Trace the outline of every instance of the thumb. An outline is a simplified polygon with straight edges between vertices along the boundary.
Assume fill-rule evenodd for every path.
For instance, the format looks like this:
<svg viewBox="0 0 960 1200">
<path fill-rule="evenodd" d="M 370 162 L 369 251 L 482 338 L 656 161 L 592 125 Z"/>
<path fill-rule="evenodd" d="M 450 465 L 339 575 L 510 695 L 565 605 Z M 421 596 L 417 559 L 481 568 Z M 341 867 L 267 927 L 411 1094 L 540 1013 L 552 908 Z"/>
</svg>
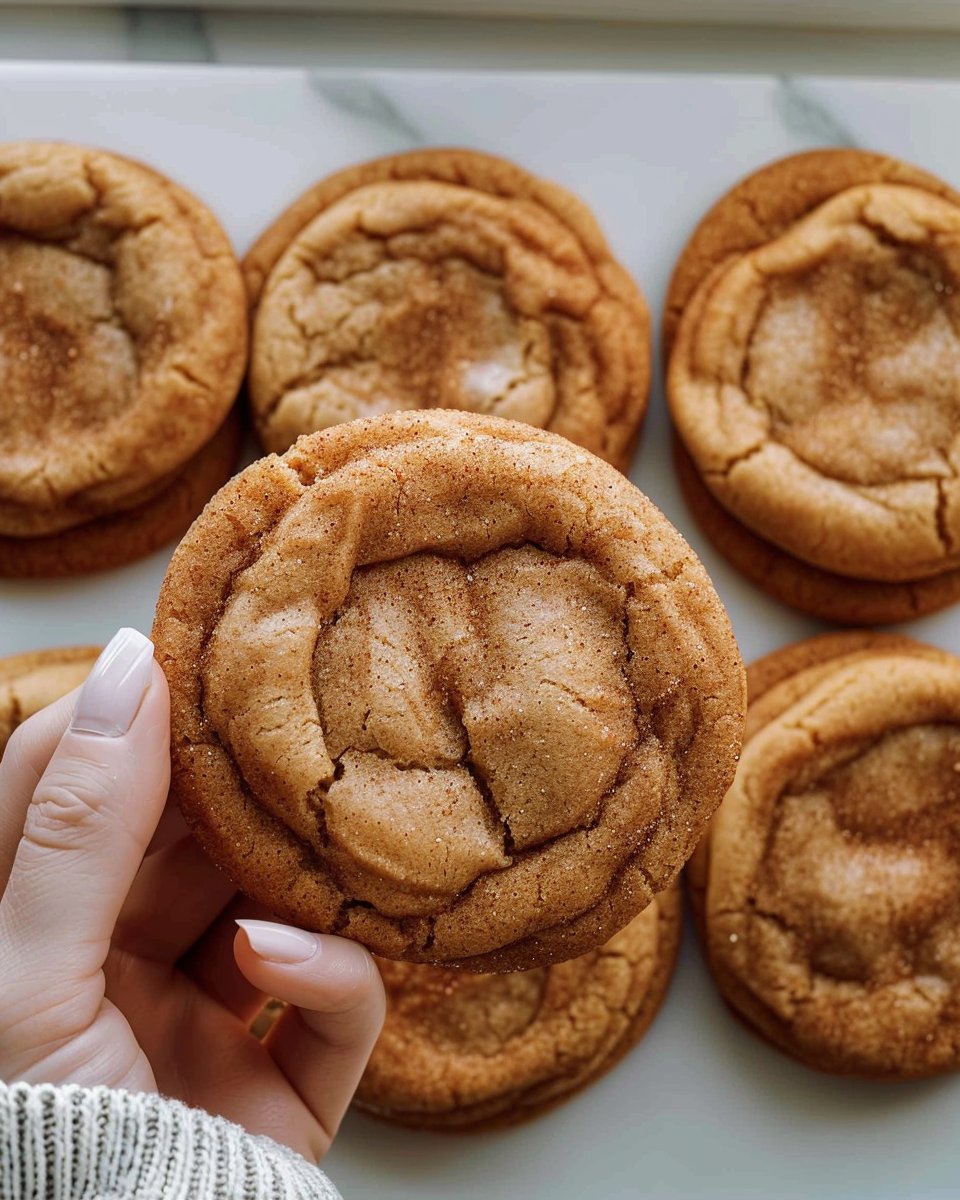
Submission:
<svg viewBox="0 0 960 1200">
<path fill-rule="evenodd" d="M 18 993 L 38 995 L 40 987 L 60 994 L 101 971 L 118 914 L 164 805 L 169 781 L 169 700 L 165 678 L 153 659 L 153 644 L 135 630 L 120 630 L 102 653 L 78 695 L 75 712 L 34 791 L 6 889 L 0 902 L 0 958 L 8 972 L 3 1001 L 14 1002 Z"/>
</svg>

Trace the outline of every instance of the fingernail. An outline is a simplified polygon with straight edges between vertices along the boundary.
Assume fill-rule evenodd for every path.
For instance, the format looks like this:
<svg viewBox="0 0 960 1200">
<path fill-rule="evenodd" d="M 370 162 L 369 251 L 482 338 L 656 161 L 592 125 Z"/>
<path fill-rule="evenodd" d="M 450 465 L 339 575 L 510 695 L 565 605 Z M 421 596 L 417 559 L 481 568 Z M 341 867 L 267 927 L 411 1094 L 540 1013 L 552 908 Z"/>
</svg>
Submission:
<svg viewBox="0 0 960 1200">
<path fill-rule="evenodd" d="M 315 935 L 298 929 L 269 922 L 249 919 L 239 919 L 235 922 L 245 933 L 252 948 L 257 955 L 267 961 L 283 964 L 291 964 L 305 962 L 315 955 L 319 946 L 319 940 Z"/>
<path fill-rule="evenodd" d="M 120 737 L 130 729 L 152 677 L 153 647 L 151 641 L 134 629 L 124 627 L 111 640 L 98 658 L 80 691 L 70 727 L 72 731 L 110 737 Z"/>
</svg>

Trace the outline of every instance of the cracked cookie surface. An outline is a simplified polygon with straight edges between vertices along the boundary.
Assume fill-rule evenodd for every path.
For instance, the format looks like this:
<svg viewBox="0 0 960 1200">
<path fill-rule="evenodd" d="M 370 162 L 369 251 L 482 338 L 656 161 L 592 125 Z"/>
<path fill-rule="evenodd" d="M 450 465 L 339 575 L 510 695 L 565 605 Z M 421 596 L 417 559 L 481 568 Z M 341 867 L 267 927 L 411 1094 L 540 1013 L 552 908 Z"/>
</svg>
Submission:
<svg viewBox="0 0 960 1200">
<path fill-rule="evenodd" d="M 671 344 L 668 389 L 673 419 L 705 495 L 690 502 L 719 548 L 756 579 L 799 607 L 847 620 L 895 619 L 950 603 L 960 589 L 960 483 L 960 391 L 956 384 L 960 331 L 960 198 L 937 181 L 895 161 L 853 150 L 806 154 L 771 165 L 737 187 L 705 218 L 677 266 L 668 301 L 664 335 Z M 854 579 L 854 596 L 843 596 L 843 579 Z"/>
<path fill-rule="evenodd" d="M 250 467 L 219 493 L 176 552 L 160 595 L 154 638 L 173 693 L 173 792 L 205 848 L 249 894 L 301 924 L 352 936 L 384 956 L 506 972 L 573 957 L 602 943 L 673 881 L 732 776 L 743 716 L 743 675 L 728 621 L 705 573 L 680 535 L 620 473 L 566 440 L 521 424 L 467 414 L 425 411 L 351 423 L 302 439 L 282 458 L 270 457 Z"/>
<path fill-rule="evenodd" d="M 25 142 L 0 145 L 0 534 L 17 538 L 53 534 L 153 499 L 217 431 L 235 398 L 246 360 L 246 323 L 243 282 L 229 242 L 213 215 L 193 196 L 145 166 L 107 152 L 66 144 Z"/>
<path fill-rule="evenodd" d="M 863 634 L 826 636 L 775 653 L 751 668 L 747 738 L 736 779 L 691 863 L 692 894 L 712 973 L 728 1003 L 754 1030 L 804 1063 L 826 1071 L 896 1079 L 957 1069 L 960 1059 L 960 659 L 900 636 Z"/>
<path fill-rule="evenodd" d="M 100 653 L 99 647 L 63 647 L 25 653 L 0 659 L 0 757 L 16 728 L 36 712 L 82 684 Z"/>
<path fill-rule="evenodd" d="M 675 965 L 682 928 L 680 889 L 674 884 L 600 948 L 571 961 L 516 974 L 476 976 L 439 967 L 380 961 L 389 1006 L 385 1025 L 354 1098 L 355 1106 L 393 1123 L 440 1130 L 474 1129 L 517 1124 L 562 1103 L 609 1069 L 644 1036 L 661 1005 Z"/>
<path fill-rule="evenodd" d="M 649 381 L 649 319 L 644 301 L 627 273 L 616 263 L 590 212 L 568 193 L 505 162 L 469 151 L 416 151 L 365 164 L 331 176 L 296 202 L 254 246 L 244 264 L 254 312 L 250 383 L 252 408 L 259 435 L 266 449 L 283 452 L 299 434 L 383 412 L 436 407 L 481 412 L 557 431 L 626 470 L 646 404 Z"/>
</svg>

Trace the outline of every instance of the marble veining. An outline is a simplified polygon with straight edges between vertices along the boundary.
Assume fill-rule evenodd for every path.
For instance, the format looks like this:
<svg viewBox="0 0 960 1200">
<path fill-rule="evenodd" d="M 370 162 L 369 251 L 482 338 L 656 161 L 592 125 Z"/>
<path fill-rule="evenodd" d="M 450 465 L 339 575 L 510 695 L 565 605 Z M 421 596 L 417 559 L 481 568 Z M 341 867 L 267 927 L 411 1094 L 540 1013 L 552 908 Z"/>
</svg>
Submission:
<svg viewBox="0 0 960 1200">
<path fill-rule="evenodd" d="M 412 121 L 382 87 L 364 76 L 340 76 L 320 71 L 309 71 L 307 75 L 311 88 L 335 109 L 368 122 L 384 133 L 395 135 L 404 147 L 422 146 L 429 140 L 419 126 Z"/>
<path fill-rule="evenodd" d="M 777 85 L 773 95 L 773 107 L 785 130 L 805 141 L 815 145 L 843 147 L 856 147 L 861 144 L 836 111 L 813 94 L 803 81 L 793 76 L 784 75 L 777 78 Z"/>
</svg>

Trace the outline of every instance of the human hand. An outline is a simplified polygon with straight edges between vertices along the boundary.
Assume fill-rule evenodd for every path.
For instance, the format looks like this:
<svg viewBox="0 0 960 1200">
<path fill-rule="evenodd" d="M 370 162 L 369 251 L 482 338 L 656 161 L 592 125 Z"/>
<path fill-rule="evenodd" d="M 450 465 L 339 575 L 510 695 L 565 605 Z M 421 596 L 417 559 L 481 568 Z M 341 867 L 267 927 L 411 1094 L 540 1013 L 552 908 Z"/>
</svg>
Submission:
<svg viewBox="0 0 960 1200">
<path fill-rule="evenodd" d="M 165 804 L 169 780 L 169 701 L 166 682 L 146 637 L 124 629 L 107 646 L 83 687 L 32 717 L 15 732 L 0 763 L 0 1080 L 102 1085 L 136 1091 L 160 1091 L 285 1143 L 314 1161 L 327 1151 L 384 1020 L 384 989 L 372 958 L 363 947 L 339 937 L 304 932 L 270 922 L 268 913 L 241 897 L 192 840 L 176 809 Z M 262 1042 L 247 1030 L 269 994 L 291 1004 Z"/>
</svg>

